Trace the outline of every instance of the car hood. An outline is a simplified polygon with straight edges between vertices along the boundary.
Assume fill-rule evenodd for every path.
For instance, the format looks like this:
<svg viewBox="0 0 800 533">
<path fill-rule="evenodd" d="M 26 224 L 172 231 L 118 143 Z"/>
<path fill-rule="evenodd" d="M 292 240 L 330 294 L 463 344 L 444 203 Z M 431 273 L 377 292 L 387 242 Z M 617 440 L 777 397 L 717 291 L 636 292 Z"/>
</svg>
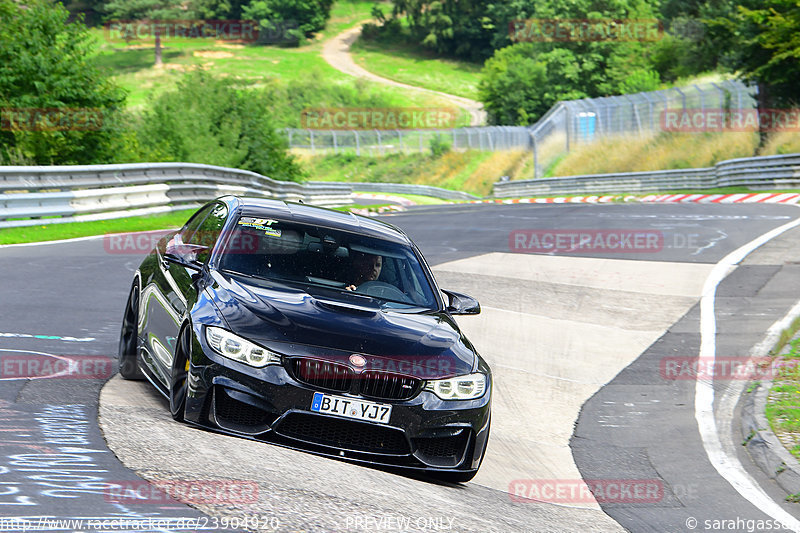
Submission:
<svg viewBox="0 0 800 533">
<path fill-rule="evenodd" d="M 213 282 L 207 289 L 231 331 L 288 357 L 308 357 L 347 364 L 352 353 L 362 355 L 366 361 L 365 368 L 392 371 L 424 379 L 435 379 L 471 373 L 476 364 L 476 351 L 449 314 L 435 311 L 415 312 L 380 308 L 365 304 L 355 295 L 352 300 L 336 291 L 309 292 L 289 287 L 263 287 L 214 272 Z"/>
</svg>

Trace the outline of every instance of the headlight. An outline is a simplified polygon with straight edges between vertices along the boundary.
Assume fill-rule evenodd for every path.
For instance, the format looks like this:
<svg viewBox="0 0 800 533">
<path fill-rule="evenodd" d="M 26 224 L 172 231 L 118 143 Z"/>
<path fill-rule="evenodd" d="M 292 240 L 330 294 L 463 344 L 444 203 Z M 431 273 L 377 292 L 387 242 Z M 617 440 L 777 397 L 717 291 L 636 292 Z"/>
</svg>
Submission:
<svg viewBox="0 0 800 533">
<path fill-rule="evenodd" d="M 280 355 L 255 344 L 241 337 L 221 328 L 215 327 L 207 327 L 205 333 L 208 344 L 217 352 L 226 357 L 246 364 L 255 367 L 263 367 L 269 364 L 273 364 L 280 363 Z"/>
<path fill-rule="evenodd" d="M 435 393 L 440 398 L 446 400 L 466 400 L 479 398 L 485 393 L 486 387 L 486 376 L 481 373 L 476 373 L 447 379 L 427 381 L 424 390 Z"/>
</svg>

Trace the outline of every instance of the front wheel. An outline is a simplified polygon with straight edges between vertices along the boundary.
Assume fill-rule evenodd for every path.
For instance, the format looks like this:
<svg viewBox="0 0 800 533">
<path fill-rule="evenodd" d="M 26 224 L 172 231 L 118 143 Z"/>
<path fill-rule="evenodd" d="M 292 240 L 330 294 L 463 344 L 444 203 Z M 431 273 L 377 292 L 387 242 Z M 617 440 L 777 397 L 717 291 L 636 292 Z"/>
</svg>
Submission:
<svg viewBox="0 0 800 533">
<path fill-rule="evenodd" d="M 135 282 L 131 289 L 127 304 L 125 309 L 119 343 L 119 360 L 120 366 L 119 371 L 121 376 L 127 380 L 143 380 L 144 376 L 139 367 L 138 360 L 138 326 L 139 304 L 139 292 L 138 283 Z"/>
<path fill-rule="evenodd" d="M 192 350 L 192 333 L 191 326 L 185 326 L 180 335 L 172 366 L 169 392 L 170 408 L 171 414 L 174 419 L 178 421 L 184 421 L 185 414 L 186 400 L 188 392 L 188 374 Z"/>
</svg>

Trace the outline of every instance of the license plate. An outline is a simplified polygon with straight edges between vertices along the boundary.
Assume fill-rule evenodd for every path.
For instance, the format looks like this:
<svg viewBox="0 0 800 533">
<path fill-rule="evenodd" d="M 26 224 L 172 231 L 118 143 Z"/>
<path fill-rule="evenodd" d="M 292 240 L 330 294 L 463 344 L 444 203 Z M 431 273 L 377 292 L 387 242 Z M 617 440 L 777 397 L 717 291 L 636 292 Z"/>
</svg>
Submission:
<svg viewBox="0 0 800 533">
<path fill-rule="evenodd" d="M 318 392 L 313 395 L 311 410 L 315 412 L 330 414 L 353 419 L 369 421 L 384 424 L 388 424 L 390 418 L 392 407 L 391 405 L 377 403 L 357 400 L 325 394 Z"/>
</svg>

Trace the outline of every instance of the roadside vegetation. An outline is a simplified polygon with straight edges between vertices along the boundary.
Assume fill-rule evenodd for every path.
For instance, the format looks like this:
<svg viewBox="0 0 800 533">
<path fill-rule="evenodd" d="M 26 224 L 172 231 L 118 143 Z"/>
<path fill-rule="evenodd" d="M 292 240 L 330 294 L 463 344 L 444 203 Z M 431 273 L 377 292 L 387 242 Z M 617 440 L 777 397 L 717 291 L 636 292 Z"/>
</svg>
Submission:
<svg viewBox="0 0 800 533">
<path fill-rule="evenodd" d="M 0 245 L 33 242 L 40 242 L 75 238 L 116 233 L 158 230 L 181 227 L 196 209 L 174 211 L 169 213 L 94 221 L 58 223 L 48 223 L 48 219 L 42 219 L 39 225 L 14 228 L 7 228 L 0 230 Z"/>
<path fill-rule="evenodd" d="M 359 156 L 349 153 L 312 156 L 301 156 L 300 163 L 307 169 L 314 180 L 327 181 L 372 182 L 422 184 L 463 191 L 480 196 L 488 195 L 491 191 L 492 184 L 502 176 L 522 179 L 526 160 L 531 158 L 528 153 L 519 151 L 487 152 L 473 151 L 450 151 L 439 154 L 395 153 L 377 157 Z"/>
<path fill-rule="evenodd" d="M 355 62 L 367 70 L 388 79 L 404 83 L 471 99 L 478 100 L 478 85 L 480 80 L 481 64 L 450 58 L 441 58 L 434 53 L 421 47 L 401 42 L 378 42 L 363 38 L 356 41 L 350 49 Z"/>
<path fill-rule="evenodd" d="M 760 107 L 793 106 L 800 72 L 796 59 L 800 44 L 800 7 L 784 0 L 624 0 L 599 4 L 593 0 L 514 2 L 439 0 L 394 0 L 375 3 L 367 0 L 68 0 L 65 7 L 50 0 L 0 0 L 0 109 L 23 110 L 16 115 L 5 115 L 0 134 L 0 165 L 90 164 L 159 161 L 184 161 L 238 167 L 285 180 L 387 181 L 428 184 L 487 195 L 496 179 L 533 177 L 531 154 L 522 152 L 496 153 L 460 152 L 432 144 L 430 154 L 397 154 L 380 157 L 319 156 L 290 152 L 282 128 L 300 127 L 304 108 L 427 107 L 447 104 L 430 95 L 353 79 L 330 67 L 320 55 L 325 40 L 342 31 L 370 19 L 353 51 L 356 61 L 380 75 L 407 83 L 484 101 L 492 124 L 532 124 L 557 100 L 651 90 L 708 76 L 738 76 L 759 84 Z M 547 176 L 707 166 L 728 158 L 800 152 L 800 133 L 759 134 L 660 135 L 650 138 L 620 139 L 576 147 L 545 170 Z M 266 42 L 129 34 L 102 25 L 119 19 L 168 20 L 255 20 L 265 35 L 280 37 Z M 539 34 L 531 19 L 659 19 L 665 31 L 652 40 L 555 40 Z M 53 110 L 62 114 L 89 109 L 98 120 L 89 127 L 54 126 L 29 110 Z"/>
<path fill-rule="evenodd" d="M 368 18 L 373 2 L 358 0 L 336 2 L 331 9 L 331 17 L 325 30 L 316 33 L 313 39 L 304 39 L 294 46 L 264 45 L 253 43 L 181 37 L 162 39 L 163 66 L 154 69 L 153 55 L 154 37 L 145 35 L 140 38 L 123 39 L 120 33 L 99 27 L 89 29 L 96 45 L 94 52 L 97 64 L 107 70 L 116 84 L 128 91 L 127 106 L 134 109 L 145 108 L 150 100 L 165 91 L 174 89 L 185 72 L 202 70 L 211 75 L 223 78 L 237 86 L 253 88 L 270 87 L 275 91 L 293 94 L 299 89 L 304 98 L 303 105 L 331 106 L 331 101 L 323 96 L 328 93 L 338 93 L 338 101 L 332 102 L 341 105 L 363 106 L 368 97 L 372 105 L 397 106 L 422 106 L 431 98 L 395 88 L 357 81 L 328 65 L 320 55 L 324 41 L 342 31 Z M 295 107 L 284 112 L 286 125 L 299 128 L 299 112 Z M 287 102 L 279 101 L 274 104 L 276 111 L 282 111 Z M 367 97 L 358 96 L 368 92 Z"/>
<path fill-rule="evenodd" d="M 662 133 L 652 137 L 635 137 L 607 138 L 593 143 L 574 146 L 570 152 L 547 171 L 546 176 L 561 176 L 673 169 L 703 168 L 712 166 L 724 160 L 742 157 L 750 157 L 755 156 L 759 141 L 757 133 Z"/>
<path fill-rule="evenodd" d="M 779 369 L 774 378 L 768 396 L 766 408 L 766 415 L 772 430 L 783 444 L 796 458 L 800 459 L 800 337 L 795 337 L 788 345 L 788 352 L 778 355 L 772 367 Z"/>
<path fill-rule="evenodd" d="M 539 0 L 532 2 L 498 2 L 482 0 L 467 3 L 457 0 L 392 0 L 392 9 L 374 8 L 376 22 L 365 27 L 364 37 L 378 43 L 400 43 L 425 49 L 442 58 L 451 58 L 483 65 L 477 90 L 492 123 L 506 125 L 531 125 L 558 100 L 605 96 L 654 90 L 679 79 L 713 71 L 733 73 L 759 84 L 760 108 L 787 106 L 796 100 L 796 81 L 800 76 L 800 64 L 796 60 L 800 42 L 800 5 L 784 0 L 685 0 L 597 2 L 593 0 Z M 637 38 L 625 38 L 619 25 L 641 26 Z M 569 21 L 586 20 L 590 24 L 573 26 Z M 641 21 L 657 21 L 649 26 Z"/>
<path fill-rule="evenodd" d="M 493 184 L 505 176 L 512 180 L 533 179 L 533 158 L 531 152 L 521 151 L 495 152 L 447 150 L 441 153 L 392 153 L 381 156 L 360 156 L 347 152 L 323 155 L 297 152 L 300 165 L 307 170 L 310 179 L 325 181 L 373 182 L 422 184 L 463 191 L 480 196 L 490 195 Z M 593 143 L 573 145 L 571 151 L 555 161 L 553 165 L 545 170 L 545 177 L 673 169 L 706 168 L 725 160 L 756 155 L 778 155 L 786 153 L 800 153 L 800 133 L 779 133 L 770 138 L 764 148 L 758 150 L 759 139 L 757 133 L 664 133 L 651 137 L 621 137 L 601 140 Z"/>
</svg>

